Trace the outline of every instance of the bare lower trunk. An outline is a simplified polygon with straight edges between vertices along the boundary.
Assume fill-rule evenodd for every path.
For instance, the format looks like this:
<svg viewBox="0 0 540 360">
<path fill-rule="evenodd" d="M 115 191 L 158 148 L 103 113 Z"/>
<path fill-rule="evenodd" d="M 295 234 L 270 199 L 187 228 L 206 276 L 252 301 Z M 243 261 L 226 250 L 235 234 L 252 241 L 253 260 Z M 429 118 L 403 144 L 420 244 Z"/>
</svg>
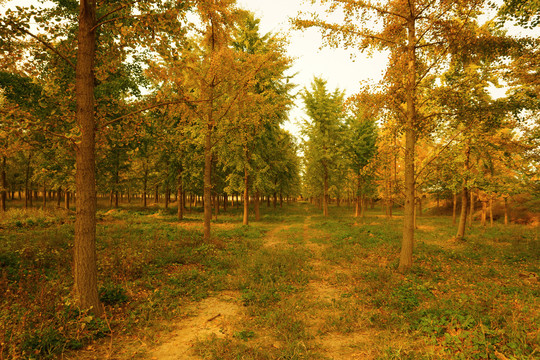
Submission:
<svg viewBox="0 0 540 360">
<path fill-rule="evenodd" d="M 328 175 L 326 171 L 325 170 L 324 177 L 324 182 L 323 205 L 323 213 L 326 218 L 328 215 Z"/>
<path fill-rule="evenodd" d="M 96 23 L 95 17 L 96 5 L 95 0 L 81 0 L 79 20 L 76 76 L 77 122 L 81 135 L 76 150 L 76 208 L 74 258 L 74 286 L 75 298 L 80 308 L 101 316 L 102 310 L 99 300 L 97 288 L 97 264 L 95 239 L 96 233 L 96 219 L 95 148 L 94 96 L 94 76 L 93 72 L 95 52 L 95 33 L 93 29 Z"/>
<path fill-rule="evenodd" d="M 416 61 L 415 46 L 416 42 L 415 25 L 415 19 L 408 19 L 408 44 L 407 48 L 408 56 L 408 74 L 406 94 L 407 104 L 407 119 L 405 125 L 405 144 L 404 167 L 404 198 L 405 202 L 404 207 L 403 235 L 398 270 L 401 273 L 407 272 L 411 268 L 414 243 L 414 224 L 415 218 L 414 214 L 415 200 L 415 169 L 414 165 L 416 134 L 415 130 L 416 122 L 415 96 L 416 80 Z"/>
<path fill-rule="evenodd" d="M 490 223 L 490 227 L 494 226 L 493 225 L 493 197 L 490 197 L 489 202 L 489 209 Z"/>
<path fill-rule="evenodd" d="M 248 225 L 249 220 L 248 219 L 249 203 L 248 198 L 249 200 L 249 177 L 247 167 L 245 167 L 244 170 L 244 194 L 243 215 L 243 225 Z"/>
<path fill-rule="evenodd" d="M 456 225 L 457 219 L 457 193 L 454 192 L 453 197 L 453 214 L 452 221 L 453 225 Z"/>
<path fill-rule="evenodd" d="M 482 200 L 482 208 L 481 221 L 481 225 L 484 227 L 486 227 L 487 213 L 487 202 L 484 200 Z"/>
<path fill-rule="evenodd" d="M 260 221 L 260 215 L 259 196 L 259 192 L 257 191 L 255 195 L 255 202 L 254 206 L 255 214 L 255 219 L 256 221 Z"/>
<path fill-rule="evenodd" d="M 183 198 L 184 200 L 183 193 L 183 186 L 182 182 L 183 182 L 182 174 L 182 170 L 181 166 L 178 170 L 177 187 L 177 197 L 178 201 L 177 202 L 178 206 L 177 211 L 178 220 L 182 220 L 183 218 L 184 203 Z"/>
<path fill-rule="evenodd" d="M 507 197 L 504 197 L 504 224 L 507 225 L 508 225 L 509 219 L 508 202 L 508 201 Z"/>
<path fill-rule="evenodd" d="M 66 210 L 69 210 L 70 208 L 70 192 L 66 190 L 64 194 L 64 206 Z"/>
<path fill-rule="evenodd" d="M 0 205 L 0 209 L 3 213 L 4 212 L 6 211 L 7 191 L 6 169 L 6 157 L 4 156 L 2 157 L 2 161 L 1 182 L 0 186 L 1 188 Z"/>
<path fill-rule="evenodd" d="M 467 219 L 468 202 L 469 196 L 467 184 L 469 183 L 466 175 L 463 180 L 462 191 L 462 199 L 460 219 L 458 227 L 458 231 L 456 237 L 459 240 L 463 239 L 465 235 L 465 231 Z M 469 170 L 470 148 L 468 145 L 465 153 L 464 174 L 467 174 Z"/>
<path fill-rule="evenodd" d="M 474 218 L 473 219 L 475 204 L 474 192 L 472 188 L 470 191 L 470 200 L 469 219 L 469 225 L 472 226 Z"/>
<path fill-rule="evenodd" d="M 212 186 L 211 181 L 212 159 L 212 150 L 211 137 L 212 125 L 209 124 L 206 132 L 205 139 L 205 157 L 204 180 L 204 195 L 203 193 L 204 201 L 204 240 L 209 242 L 211 234 L 211 225 L 212 211 L 211 196 Z"/>
</svg>

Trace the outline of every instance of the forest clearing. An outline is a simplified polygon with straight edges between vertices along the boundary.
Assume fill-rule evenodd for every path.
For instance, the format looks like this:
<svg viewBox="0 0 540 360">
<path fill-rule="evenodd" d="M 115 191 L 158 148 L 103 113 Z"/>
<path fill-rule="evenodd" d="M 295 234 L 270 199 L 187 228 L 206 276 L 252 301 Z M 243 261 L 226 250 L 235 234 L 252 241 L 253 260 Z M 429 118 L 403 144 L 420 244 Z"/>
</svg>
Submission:
<svg viewBox="0 0 540 360">
<path fill-rule="evenodd" d="M 70 300 L 73 214 L 38 210 L 30 218 L 3 220 L 1 258 L 2 270 L 2 358 L 125 359 L 535 359 L 539 354 L 540 288 L 540 245 L 538 226 L 496 223 L 485 228 L 476 220 L 466 241 L 454 241 L 455 227 L 451 225 L 451 216 L 425 214 L 418 219 L 414 266 L 405 276 L 397 272 L 402 214 L 386 217 L 379 206 L 368 210 L 363 218 L 352 218 L 353 207 L 331 205 L 331 217 L 325 218 L 317 207 L 304 202 L 261 207 L 261 221 L 242 226 L 242 212 L 234 207 L 220 213 L 215 224 L 215 236 L 210 243 L 202 241 L 202 212 L 196 208 L 181 222 L 177 222 L 175 212 L 159 208 L 126 207 L 111 210 L 106 207 L 98 211 L 97 243 L 101 301 L 105 304 L 107 317 L 97 318 L 79 310 Z"/>
<path fill-rule="evenodd" d="M 0 359 L 211 359 L 215 360 L 478 359 L 540 359 L 540 294 L 540 1 L 533 0 L 87 0 L 0 0 Z M 308 66 L 317 55 L 324 60 L 315 68 Z"/>
</svg>

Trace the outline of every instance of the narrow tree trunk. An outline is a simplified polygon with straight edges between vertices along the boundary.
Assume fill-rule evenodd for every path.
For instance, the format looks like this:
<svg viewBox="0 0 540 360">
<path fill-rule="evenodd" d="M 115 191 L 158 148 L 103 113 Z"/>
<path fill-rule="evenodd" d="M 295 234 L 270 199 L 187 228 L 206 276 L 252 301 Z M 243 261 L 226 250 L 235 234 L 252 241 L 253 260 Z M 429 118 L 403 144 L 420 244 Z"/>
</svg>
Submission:
<svg viewBox="0 0 540 360">
<path fill-rule="evenodd" d="M 93 29 L 96 23 L 95 17 L 96 5 L 95 0 L 80 0 L 76 78 L 77 121 L 81 135 L 76 151 L 76 208 L 74 258 L 74 286 L 75 298 L 80 308 L 101 315 L 102 309 L 99 300 L 97 288 L 97 264 L 95 240 L 96 230 L 95 149 L 94 94 L 94 83 L 95 33 Z"/>
<path fill-rule="evenodd" d="M 504 224 L 507 225 L 508 225 L 509 219 L 508 202 L 508 200 L 506 196 L 504 198 Z"/>
<path fill-rule="evenodd" d="M 154 203 L 154 204 L 158 204 L 159 200 L 159 186 L 157 183 L 155 186 Z"/>
<path fill-rule="evenodd" d="M 416 57 L 415 48 L 416 44 L 415 23 L 415 14 L 408 19 L 408 43 L 407 47 L 408 65 L 408 74 L 406 94 L 407 112 L 407 118 L 405 124 L 405 130 L 404 181 L 404 188 L 405 202 L 404 211 L 403 234 L 398 272 L 402 273 L 407 272 L 412 265 L 412 260 L 414 241 L 414 228 L 415 172 L 414 164 L 416 135 L 415 129 L 416 123 L 415 93 L 416 87 Z"/>
<path fill-rule="evenodd" d="M 43 196 L 42 203 L 43 209 L 45 209 L 47 205 L 47 191 L 45 183 L 43 186 Z"/>
<path fill-rule="evenodd" d="M 489 203 L 489 209 L 490 223 L 490 227 L 494 226 L 493 225 L 493 196 L 490 196 Z"/>
<path fill-rule="evenodd" d="M 482 204 L 482 208 L 481 221 L 481 225 L 484 227 L 486 227 L 487 213 L 487 203 L 483 198 L 481 202 Z"/>
<path fill-rule="evenodd" d="M 58 188 L 57 193 L 57 207 L 60 208 L 62 191 L 61 188 Z"/>
<path fill-rule="evenodd" d="M 0 183 L 1 189 L 0 204 L 0 208 L 2 212 L 6 212 L 7 208 L 6 209 L 7 195 L 7 188 L 6 171 L 6 167 L 7 167 L 6 163 L 7 161 L 5 155 L 4 157 L 3 155 L 2 160 L 1 185 Z"/>
<path fill-rule="evenodd" d="M 69 210 L 70 206 L 70 192 L 66 190 L 64 193 L 64 206 L 66 210 Z"/>
<path fill-rule="evenodd" d="M 475 202 L 474 195 L 474 191 L 472 188 L 470 191 L 470 200 L 469 219 L 469 225 L 471 226 L 473 225 L 474 215 Z"/>
<path fill-rule="evenodd" d="M 148 170 L 145 169 L 144 171 L 143 180 L 143 192 L 142 196 L 143 200 L 143 207 L 146 208 L 147 206 L 147 186 L 148 174 Z"/>
<path fill-rule="evenodd" d="M 249 201 L 248 202 L 249 196 L 249 176 L 248 172 L 247 167 L 244 167 L 244 196 L 243 221 L 243 225 L 248 225 L 248 221 Z"/>
<path fill-rule="evenodd" d="M 169 193 L 170 192 L 168 183 L 166 184 L 165 195 L 165 209 L 168 209 L 169 207 L 170 198 Z"/>
<path fill-rule="evenodd" d="M 462 191 L 462 199 L 460 219 L 458 227 L 458 231 L 456 237 L 458 240 L 462 240 L 465 236 L 465 232 L 467 219 L 468 201 L 469 197 L 467 183 L 468 185 L 468 180 L 467 175 L 469 170 L 470 148 L 468 144 L 465 153 L 464 172 L 465 176 L 463 180 Z"/>
<path fill-rule="evenodd" d="M 328 174 L 326 170 L 325 169 L 324 176 L 324 182 L 323 205 L 323 213 L 326 218 L 328 215 Z"/>
<path fill-rule="evenodd" d="M 260 221 L 260 214 L 259 197 L 259 193 L 260 192 L 256 191 L 255 196 L 255 202 L 254 206 L 255 214 L 255 219 L 256 221 Z"/>
<path fill-rule="evenodd" d="M 203 193 L 204 201 L 204 234 L 203 236 L 205 241 L 209 241 L 211 236 L 211 227 L 212 211 L 211 196 L 212 186 L 211 182 L 212 160 L 212 154 L 211 133 L 213 126 L 210 121 L 205 136 L 205 148 L 204 152 L 205 156 L 204 181 L 204 195 Z"/>
<path fill-rule="evenodd" d="M 226 192 L 223 196 L 223 211 L 225 212 L 227 211 L 228 199 L 228 195 Z"/>
<path fill-rule="evenodd" d="M 178 201 L 177 202 L 178 206 L 177 210 L 178 220 L 183 220 L 184 201 L 183 200 L 183 186 L 182 181 L 183 183 L 182 171 L 182 167 L 180 166 L 178 170 L 177 185 L 177 197 Z"/>
<path fill-rule="evenodd" d="M 277 194 L 278 193 L 274 192 L 273 197 L 273 208 L 275 209 L 277 206 Z"/>
<path fill-rule="evenodd" d="M 457 219 L 457 194 L 455 191 L 453 194 L 453 214 L 452 221 L 453 225 L 456 225 Z"/>
<path fill-rule="evenodd" d="M 26 165 L 25 178 L 25 208 L 27 209 L 30 205 L 31 198 L 32 196 L 29 185 L 30 171 L 30 167 L 31 157 L 30 154 Z"/>
</svg>

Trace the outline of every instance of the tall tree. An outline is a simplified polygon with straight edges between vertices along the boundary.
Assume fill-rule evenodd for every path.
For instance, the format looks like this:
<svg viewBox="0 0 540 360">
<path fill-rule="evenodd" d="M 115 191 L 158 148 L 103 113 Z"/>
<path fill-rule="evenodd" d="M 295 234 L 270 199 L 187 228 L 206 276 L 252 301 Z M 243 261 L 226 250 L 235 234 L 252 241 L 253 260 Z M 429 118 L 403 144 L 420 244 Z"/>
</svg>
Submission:
<svg viewBox="0 0 540 360">
<path fill-rule="evenodd" d="M 327 91 L 326 81 L 320 78 L 315 78 L 311 85 L 311 90 L 305 89 L 301 95 L 305 105 L 307 115 L 311 119 L 305 123 L 304 131 L 308 138 L 308 145 L 311 149 L 312 160 L 316 163 L 321 172 L 323 212 L 324 216 L 328 216 L 329 188 L 329 183 L 331 175 L 337 162 L 337 157 L 340 152 L 339 146 L 341 135 L 341 123 L 344 117 L 344 96 L 342 92 L 337 89 L 333 92 Z"/>
<path fill-rule="evenodd" d="M 328 12 L 338 12 L 342 19 L 339 23 L 329 22 L 315 15 L 310 18 L 294 20 L 298 28 L 317 27 L 321 30 L 328 44 L 335 46 L 342 44 L 347 47 L 386 49 L 390 51 L 389 65 L 386 76 L 395 110 L 401 114 L 403 132 L 405 136 L 404 171 L 404 194 L 405 202 L 403 236 L 398 270 L 405 273 L 412 265 L 414 234 L 415 177 L 415 147 L 417 139 L 425 132 L 430 116 L 421 111 L 424 98 L 430 93 L 423 90 L 423 81 L 441 66 L 441 62 L 458 41 L 462 29 L 479 10 L 484 0 L 475 0 L 454 2 L 425 0 L 397 1 L 369 1 L 338 0 L 329 2 Z"/>
</svg>

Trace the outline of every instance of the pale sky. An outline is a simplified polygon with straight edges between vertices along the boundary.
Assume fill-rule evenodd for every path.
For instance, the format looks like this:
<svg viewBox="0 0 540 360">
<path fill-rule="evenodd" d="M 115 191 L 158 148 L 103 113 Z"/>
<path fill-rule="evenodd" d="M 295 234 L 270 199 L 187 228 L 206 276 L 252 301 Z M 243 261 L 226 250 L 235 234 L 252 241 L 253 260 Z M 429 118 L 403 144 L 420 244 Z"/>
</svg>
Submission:
<svg viewBox="0 0 540 360">
<path fill-rule="evenodd" d="M 369 81 L 374 83 L 381 79 L 387 62 L 386 57 L 381 54 L 376 55 L 372 58 L 366 55 L 357 52 L 355 60 L 351 60 L 349 51 L 341 49 L 321 48 L 322 42 L 320 33 L 312 28 L 303 32 L 290 30 L 289 18 L 296 16 L 299 10 L 318 9 L 300 0 L 238 0 L 239 7 L 253 11 L 256 17 L 261 19 L 260 28 L 263 34 L 269 32 L 285 34 L 289 41 L 288 54 L 295 59 L 292 73 L 297 73 L 292 82 L 298 85 L 296 91 L 309 87 L 314 77 L 320 77 L 328 81 L 329 91 L 336 89 L 345 90 L 347 95 L 353 95 L 359 91 L 361 82 Z M 298 128 L 294 123 L 306 117 L 303 110 L 302 100 L 297 98 L 295 107 L 290 113 L 290 119 L 285 128 L 294 133 L 298 133 Z"/>
</svg>

